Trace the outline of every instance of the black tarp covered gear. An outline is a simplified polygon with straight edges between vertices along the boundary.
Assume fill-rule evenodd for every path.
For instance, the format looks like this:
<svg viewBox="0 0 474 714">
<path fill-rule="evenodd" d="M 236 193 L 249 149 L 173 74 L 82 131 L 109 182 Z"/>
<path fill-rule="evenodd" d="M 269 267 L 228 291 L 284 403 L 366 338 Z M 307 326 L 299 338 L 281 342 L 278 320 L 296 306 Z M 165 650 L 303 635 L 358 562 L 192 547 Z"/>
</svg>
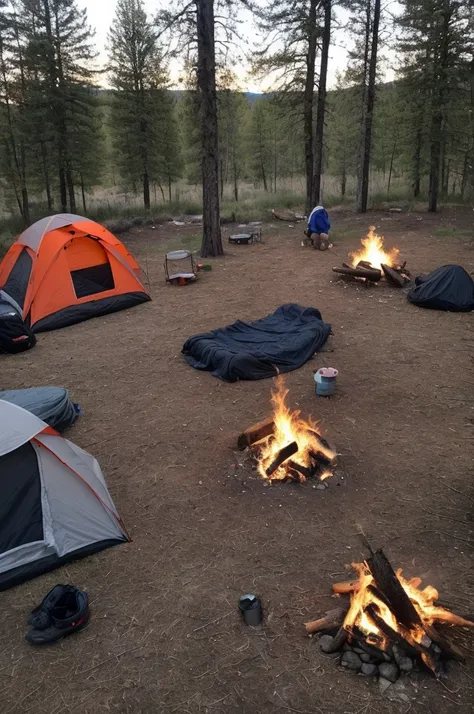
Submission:
<svg viewBox="0 0 474 714">
<path fill-rule="evenodd" d="M 66 389 L 61 387 L 36 387 L 24 389 L 0 391 L 0 399 L 15 404 L 32 413 L 57 431 L 61 432 L 74 423 L 77 418 L 78 414 L 73 402 L 72 402 Z"/>
<path fill-rule="evenodd" d="M 412 303 L 421 307 L 449 311 L 474 311 L 474 281 L 464 268 L 458 265 L 446 265 L 438 268 L 426 276 L 420 276 L 415 279 L 415 285 L 408 294 L 408 300 Z"/>
<path fill-rule="evenodd" d="M 6 300 L 0 296 L 0 353 L 15 354 L 25 351 L 33 347 L 36 343 L 36 337 L 25 323 L 15 306 L 14 301 Z"/>
<path fill-rule="evenodd" d="M 246 322 L 239 320 L 229 326 L 193 336 L 186 341 L 182 352 L 188 364 L 197 369 L 211 371 L 213 375 L 225 381 L 254 380 L 273 377 L 280 373 L 292 371 L 302 366 L 324 345 L 331 332 L 331 325 L 323 322 L 320 311 L 314 308 L 307 308 L 294 304 L 286 304 L 279 307 L 274 313 L 254 322 Z"/>
</svg>

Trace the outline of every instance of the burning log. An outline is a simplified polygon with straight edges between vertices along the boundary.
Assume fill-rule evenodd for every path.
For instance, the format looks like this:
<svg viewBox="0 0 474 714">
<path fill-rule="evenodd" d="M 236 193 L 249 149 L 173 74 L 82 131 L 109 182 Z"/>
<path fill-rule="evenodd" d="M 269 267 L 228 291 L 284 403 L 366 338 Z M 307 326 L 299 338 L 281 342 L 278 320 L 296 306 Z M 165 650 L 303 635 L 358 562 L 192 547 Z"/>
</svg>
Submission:
<svg viewBox="0 0 474 714">
<path fill-rule="evenodd" d="M 421 620 L 414 606 L 402 586 L 396 574 L 382 550 L 376 550 L 366 562 L 374 579 L 376 585 L 388 602 L 390 609 L 400 624 L 405 625 L 408 629 L 415 625 L 421 626 Z"/>
<path fill-rule="evenodd" d="M 349 608 L 348 604 L 347 606 L 342 606 L 328 611 L 324 617 L 304 623 L 307 633 L 310 634 L 326 630 L 330 630 L 343 624 L 346 615 Z"/>
<path fill-rule="evenodd" d="M 298 451 L 298 444 L 294 441 L 289 444 L 281 449 L 280 450 L 275 458 L 265 472 L 268 477 L 272 475 L 282 464 L 294 454 Z"/>
<path fill-rule="evenodd" d="M 465 665 L 466 660 L 460 649 L 445 636 L 440 633 L 434 626 L 429 626 L 425 625 L 424 629 L 429 638 L 446 654 Z M 469 626 L 473 626 L 471 622 Z"/>
<path fill-rule="evenodd" d="M 382 264 L 382 269 L 386 279 L 392 285 L 400 288 L 404 287 L 408 280 L 403 277 L 403 275 L 396 270 L 391 268 L 392 267 Z"/>
<path fill-rule="evenodd" d="M 298 462 L 291 460 L 288 463 L 288 468 L 295 472 L 296 472 L 296 478 L 300 481 L 302 476 L 304 481 L 310 478 L 314 475 L 314 470 L 298 463 Z"/>
<path fill-rule="evenodd" d="M 314 452 L 316 451 L 311 451 L 310 454 L 314 462 L 325 467 L 329 467 L 334 466 L 337 460 L 337 456 L 333 455 L 332 457 L 328 457 L 327 455 L 320 451 Z"/>
<path fill-rule="evenodd" d="M 392 643 L 400 645 L 407 653 L 408 655 L 415 656 L 418 654 L 426 655 L 431 660 L 432 656 L 428 648 L 416 642 L 411 636 L 408 631 L 403 631 L 403 635 L 390 627 L 380 615 L 375 604 L 370 604 L 365 610 L 367 615 L 377 627 Z"/>
<path fill-rule="evenodd" d="M 347 594 L 358 591 L 360 587 L 360 584 L 358 580 L 351 581 L 346 581 L 332 584 L 332 589 L 334 594 Z"/>
<path fill-rule="evenodd" d="M 275 425 L 273 417 L 265 419 L 250 427 L 240 434 L 238 438 L 238 449 L 242 450 L 255 444 L 270 436 L 274 433 Z"/>
<path fill-rule="evenodd" d="M 373 271 L 374 267 L 369 261 L 364 260 L 360 260 L 355 267 L 358 268 L 365 268 Z"/>
<path fill-rule="evenodd" d="M 344 275 L 349 275 L 353 277 L 365 279 L 371 282 L 378 282 L 381 280 L 382 274 L 381 270 L 370 268 L 341 268 L 333 267 L 333 272 Z"/>
</svg>

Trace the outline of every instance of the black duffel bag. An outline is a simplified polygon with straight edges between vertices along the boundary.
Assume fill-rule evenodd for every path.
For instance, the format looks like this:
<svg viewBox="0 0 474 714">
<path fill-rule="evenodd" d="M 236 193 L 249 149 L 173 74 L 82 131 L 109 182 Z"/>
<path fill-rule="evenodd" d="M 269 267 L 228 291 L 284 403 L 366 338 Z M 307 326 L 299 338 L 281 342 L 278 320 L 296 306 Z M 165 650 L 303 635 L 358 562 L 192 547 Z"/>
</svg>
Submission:
<svg viewBox="0 0 474 714">
<path fill-rule="evenodd" d="M 36 337 L 25 323 L 21 316 L 12 304 L 4 299 L 0 298 L 0 353 L 8 353 L 15 354 L 32 348 L 36 343 Z"/>
</svg>

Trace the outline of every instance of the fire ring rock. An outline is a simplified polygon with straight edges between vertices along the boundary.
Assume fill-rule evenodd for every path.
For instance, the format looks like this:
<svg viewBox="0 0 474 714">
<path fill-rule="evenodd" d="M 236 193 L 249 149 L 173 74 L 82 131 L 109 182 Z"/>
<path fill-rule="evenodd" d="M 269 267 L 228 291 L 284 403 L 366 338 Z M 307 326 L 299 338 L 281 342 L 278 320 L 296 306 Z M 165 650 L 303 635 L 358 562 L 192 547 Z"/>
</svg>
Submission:
<svg viewBox="0 0 474 714">
<path fill-rule="evenodd" d="M 362 662 L 358 654 L 352 651 L 346 651 L 343 655 L 341 661 L 341 666 L 342 666 L 355 671 L 359 671 L 362 666 Z"/>
<path fill-rule="evenodd" d="M 396 682 L 399 676 L 399 669 L 395 663 L 383 662 L 385 663 L 380 664 L 379 667 L 380 676 L 389 681 L 393 683 Z"/>
<path fill-rule="evenodd" d="M 363 665 L 362 663 L 361 671 L 363 675 L 368 676 L 373 676 L 377 675 L 378 671 L 378 669 L 377 665 L 368 663 L 364 663 Z"/>
<path fill-rule="evenodd" d="M 334 639 L 331 635 L 324 635 L 320 637 L 319 642 L 320 648 L 323 652 L 327 653 L 331 653 L 332 651 L 332 647 Z"/>
</svg>

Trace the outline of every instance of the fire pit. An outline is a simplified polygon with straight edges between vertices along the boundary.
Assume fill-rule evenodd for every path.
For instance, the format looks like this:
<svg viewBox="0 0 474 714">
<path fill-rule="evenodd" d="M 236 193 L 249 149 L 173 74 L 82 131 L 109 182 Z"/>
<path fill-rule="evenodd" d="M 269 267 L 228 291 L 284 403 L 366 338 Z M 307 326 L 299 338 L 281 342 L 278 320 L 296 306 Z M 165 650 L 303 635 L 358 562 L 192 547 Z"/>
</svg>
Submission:
<svg viewBox="0 0 474 714">
<path fill-rule="evenodd" d="M 289 390 L 285 387 L 284 378 L 280 376 L 275 379 L 276 384 L 271 399 L 273 407 L 273 416 L 247 429 L 238 437 L 238 446 L 240 450 L 249 449 L 257 464 L 257 471 L 264 480 L 277 481 L 291 480 L 303 483 L 309 478 L 315 478 L 323 482 L 332 475 L 336 460 L 336 453 L 322 436 L 317 425 L 311 418 L 303 419 L 299 410 L 291 410 L 285 402 Z"/>
<path fill-rule="evenodd" d="M 439 596 L 437 590 L 429 585 L 420 591 L 421 578 L 404 579 L 401 569 L 395 572 L 382 550 L 377 550 L 364 562 L 351 565 L 359 577 L 350 582 L 333 584 L 333 592 L 339 596 L 347 593 L 351 599 L 340 607 L 330 611 L 322 618 L 304 624 L 308 633 L 333 633 L 321 636 L 319 641 L 321 649 L 326 653 L 341 652 L 340 665 L 368 676 L 377 676 L 394 683 L 402 673 L 407 674 L 418 667 L 427 668 L 437 676 L 443 672 L 445 662 L 451 658 L 464 662 L 464 655 L 444 625 L 473 628 L 474 623 L 436 604 Z"/>
<path fill-rule="evenodd" d="M 401 265 L 398 263 L 399 251 L 396 247 L 387 251 L 384 247 L 384 238 L 375 232 L 375 227 L 371 226 L 366 237 L 361 239 L 363 248 L 348 254 L 352 264 L 344 263 L 342 268 L 334 267 L 333 272 L 338 273 L 342 279 L 365 282 L 366 286 L 377 283 L 383 278 L 392 285 L 396 287 L 403 287 L 410 279 L 410 275 L 406 268 L 406 262 Z"/>
</svg>

